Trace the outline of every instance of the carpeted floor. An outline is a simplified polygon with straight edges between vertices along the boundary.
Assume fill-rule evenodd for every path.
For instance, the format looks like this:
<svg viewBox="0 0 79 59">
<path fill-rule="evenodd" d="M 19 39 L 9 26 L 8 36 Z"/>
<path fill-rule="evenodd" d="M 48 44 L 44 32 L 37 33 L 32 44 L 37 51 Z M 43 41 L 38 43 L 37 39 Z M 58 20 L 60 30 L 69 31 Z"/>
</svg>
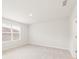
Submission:
<svg viewBox="0 0 79 59">
<path fill-rule="evenodd" d="M 70 53 L 68 51 L 54 48 L 43 47 L 39 46 L 31 45 L 27 45 L 29 46 L 24 46 L 19 48 L 10 50 L 6 52 L 4 52 L 2 57 L 4 58 L 2 59 L 72 59 Z"/>
</svg>

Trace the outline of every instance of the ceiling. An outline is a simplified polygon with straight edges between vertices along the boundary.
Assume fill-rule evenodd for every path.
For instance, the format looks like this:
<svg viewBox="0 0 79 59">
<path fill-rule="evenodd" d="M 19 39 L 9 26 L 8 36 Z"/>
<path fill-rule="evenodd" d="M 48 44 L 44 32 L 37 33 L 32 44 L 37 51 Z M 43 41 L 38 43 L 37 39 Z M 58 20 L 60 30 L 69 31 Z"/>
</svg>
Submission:
<svg viewBox="0 0 79 59">
<path fill-rule="evenodd" d="M 65 6 L 62 5 L 62 2 L 65 0 L 2 0 L 2 10 L 3 8 L 2 12 L 2 16 L 9 19 L 17 21 L 24 23 L 29 24 L 40 22 L 45 21 L 55 20 L 59 20 L 60 17 L 60 19 L 69 18 L 70 17 L 75 4 L 76 4 L 76 0 L 67 0 L 67 5 Z"/>
</svg>

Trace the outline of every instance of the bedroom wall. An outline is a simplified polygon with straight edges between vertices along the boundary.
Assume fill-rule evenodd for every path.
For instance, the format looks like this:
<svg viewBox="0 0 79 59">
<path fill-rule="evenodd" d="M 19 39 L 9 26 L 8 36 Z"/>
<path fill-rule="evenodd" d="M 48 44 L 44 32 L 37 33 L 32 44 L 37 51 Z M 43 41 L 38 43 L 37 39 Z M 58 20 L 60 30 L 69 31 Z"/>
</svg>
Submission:
<svg viewBox="0 0 79 59">
<path fill-rule="evenodd" d="M 70 25 L 69 27 L 70 23 L 69 25 L 69 19 L 65 18 L 61 19 L 63 18 L 60 19 L 56 20 L 58 19 L 55 20 L 44 22 L 34 24 L 30 25 L 30 35 L 29 33 L 30 37 L 29 40 L 30 38 L 29 42 L 32 44 L 34 44 L 44 46 L 53 47 L 63 49 L 69 49 L 70 39 L 70 27 L 69 29 Z"/>
<path fill-rule="evenodd" d="M 24 24 L 14 21 L 4 18 L 2 18 L 2 21 L 8 23 L 12 23 L 13 24 L 21 27 L 21 40 L 9 41 L 3 42 L 2 45 L 3 51 L 11 48 L 18 47 L 23 45 L 28 44 L 28 25 L 26 24 Z"/>
</svg>

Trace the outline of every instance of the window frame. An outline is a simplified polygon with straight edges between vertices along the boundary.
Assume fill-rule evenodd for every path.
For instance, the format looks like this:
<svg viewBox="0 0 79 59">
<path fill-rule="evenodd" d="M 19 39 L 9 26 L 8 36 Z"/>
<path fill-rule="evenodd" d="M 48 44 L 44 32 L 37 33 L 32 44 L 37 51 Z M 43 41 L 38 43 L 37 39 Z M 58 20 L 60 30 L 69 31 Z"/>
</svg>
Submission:
<svg viewBox="0 0 79 59">
<path fill-rule="evenodd" d="M 2 34 L 5 33 L 10 33 L 11 35 L 11 36 L 10 40 L 5 40 L 5 41 L 2 39 L 3 42 L 16 41 L 21 40 L 21 27 L 14 24 L 9 23 L 9 24 L 10 28 L 10 32 L 3 32 L 2 30 Z M 15 26 L 19 28 L 18 32 L 17 32 L 13 32 L 13 26 Z M 18 39 L 14 40 L 13 35 L 15 33 L 17 34 L 18 33 L 19 35 Z M 7 25 L 6 26 L 4 25 L 1 27 L 7 27 L 8 29 L 8 24 L 7 26 L 8 23 L 2 23 Z M 16 28 L 16 30 L 17 30 L 17 29 Z"/>
</svg>

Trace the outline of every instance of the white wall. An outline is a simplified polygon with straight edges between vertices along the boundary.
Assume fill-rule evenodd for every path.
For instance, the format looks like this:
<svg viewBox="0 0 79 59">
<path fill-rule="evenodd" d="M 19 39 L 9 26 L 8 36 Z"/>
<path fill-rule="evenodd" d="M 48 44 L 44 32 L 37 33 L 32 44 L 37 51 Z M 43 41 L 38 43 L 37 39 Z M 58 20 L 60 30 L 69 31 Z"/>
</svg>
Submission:
<svg viewBox="0 0 79 59">
<path fill-rule="evenodd" d="M 57 19 L 59 20 L 48 21 L 50 22 L 46 22 L 34 24 L 33 23 L 30 27 L 30 35 L 29 33 L 30 37 L 30 38 L 29 42 L 32 44 L 35 44 L 45 46 L 58 48 L 63 49 L 69 49 L 70 37 L 70 32 L 69 23 L 69 19 Z"/>
<path fill-rule="evenodd" d="M 5 42 L 4 41 L 2 45 L 3 51 L 11 48 L 18 47 L 22 45 L 24 45 L 28 43 L 28 25 L 20 23 L 14 21 L 8 20 L 10 19 L 3 18 L 2 21 L 8 23 L 12 23 L 13 24 L 21 27 L 21 40 L 9 41 Z"/>
</svg>

